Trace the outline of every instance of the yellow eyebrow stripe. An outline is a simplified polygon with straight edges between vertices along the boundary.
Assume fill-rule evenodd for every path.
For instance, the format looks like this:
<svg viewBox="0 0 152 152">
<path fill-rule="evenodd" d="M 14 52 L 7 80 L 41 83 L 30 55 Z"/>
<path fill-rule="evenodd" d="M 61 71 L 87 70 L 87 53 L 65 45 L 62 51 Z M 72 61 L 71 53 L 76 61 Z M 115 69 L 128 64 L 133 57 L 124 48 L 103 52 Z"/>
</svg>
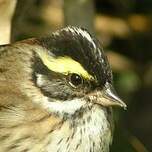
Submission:
<svg viewBox="0 0 152 152">
<path fill-rule="evenodd" d="M 62 57 L 58 57 L 56 58 L 49 55 L 48 54 L 48 53 L 44 51 L 40 51 L 41 50 L 37 51 L 37 52 L 39 56 L 43 62 L 45 66 L 46 66 L 51 70 L 55 72 L 61 73 L 65 75 L 69 74 L 70 73 L 74 73 L 78 74 L 82 76 L 86 79 L 90 80 L 93 79 L 93 76 L 88 73 L 81 65 L 80 63 L 67 56 Z"/>
</svg>

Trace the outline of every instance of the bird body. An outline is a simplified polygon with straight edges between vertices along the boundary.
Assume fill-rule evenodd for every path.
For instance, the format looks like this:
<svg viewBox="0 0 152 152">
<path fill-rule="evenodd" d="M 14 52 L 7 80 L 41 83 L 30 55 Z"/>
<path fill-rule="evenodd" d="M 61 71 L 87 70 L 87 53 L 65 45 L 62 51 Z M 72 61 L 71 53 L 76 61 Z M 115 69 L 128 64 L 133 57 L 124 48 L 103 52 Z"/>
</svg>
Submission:
<svg viewBox="0 0 152 152">
<path fill-rule="evenodd" d="M 111 92 L 111 80 L 112 78 L 110 69 L 108 62 L 101 49 L 98 43 L 91 37 L 89 33 L 82 29 L 74 27 L 67 27 L 52 34 L 51 36 L 37 39 L 29 39 L 5 46 L 1 46 L 0 51 L 0 152 L 108 152 L 112 140 L 113 126 L 112 110 L 111 106 L 116 105 L 125 107 L 125 104 Z"/>
</svg>

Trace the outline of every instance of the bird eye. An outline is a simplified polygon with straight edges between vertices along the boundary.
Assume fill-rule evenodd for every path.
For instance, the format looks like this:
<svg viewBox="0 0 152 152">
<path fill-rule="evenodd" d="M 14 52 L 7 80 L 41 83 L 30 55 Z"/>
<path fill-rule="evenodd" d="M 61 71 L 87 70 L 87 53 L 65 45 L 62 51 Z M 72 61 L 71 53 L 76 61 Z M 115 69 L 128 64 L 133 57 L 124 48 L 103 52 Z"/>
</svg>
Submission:
<svg viewBox="0 0 152 152">
<path fill-rule="evenodd" d="M 77 87 L 81 85 L 82 83 L 83 85 L 83 79 L 80 75 L 73 73 L 74 74 L 70 74 L 69 77 L 69 82 L 71 86 L 76 88 Z"/>
</svg>

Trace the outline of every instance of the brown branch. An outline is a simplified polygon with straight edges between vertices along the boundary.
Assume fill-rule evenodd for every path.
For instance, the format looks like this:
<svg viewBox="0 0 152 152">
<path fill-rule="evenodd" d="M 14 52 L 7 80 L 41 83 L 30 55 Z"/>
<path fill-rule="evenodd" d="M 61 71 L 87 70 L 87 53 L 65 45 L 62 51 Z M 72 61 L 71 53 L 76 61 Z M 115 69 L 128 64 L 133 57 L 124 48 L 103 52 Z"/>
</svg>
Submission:
<svg viewBox="0 0 152 152">
<path fill-rule="evenodd" d="M 12 16 L 13 16 L 16 4 L 17 1 L 15 0 L 0 0 L 0 44 L 6 44 L 10 42 L 11 26 Z"/>
</svg>

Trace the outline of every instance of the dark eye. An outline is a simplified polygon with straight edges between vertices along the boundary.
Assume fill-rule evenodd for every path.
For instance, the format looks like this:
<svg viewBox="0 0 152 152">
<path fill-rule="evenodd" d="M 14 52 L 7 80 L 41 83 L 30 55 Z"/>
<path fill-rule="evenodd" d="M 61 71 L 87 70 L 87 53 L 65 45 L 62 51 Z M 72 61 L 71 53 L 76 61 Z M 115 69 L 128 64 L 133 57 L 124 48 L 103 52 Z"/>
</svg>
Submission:
<svg viewBox="0 0 152 152">
<path fill-rule="evenodd" d="M 69 77 L 69 81 L 70 85 L 76 88 L 77 87 L 81 85 L 82 83 L 83 85 L 83 79 L 80 75 L 73 73 L 74 74 L 70 74 Z"/>
</svg>

